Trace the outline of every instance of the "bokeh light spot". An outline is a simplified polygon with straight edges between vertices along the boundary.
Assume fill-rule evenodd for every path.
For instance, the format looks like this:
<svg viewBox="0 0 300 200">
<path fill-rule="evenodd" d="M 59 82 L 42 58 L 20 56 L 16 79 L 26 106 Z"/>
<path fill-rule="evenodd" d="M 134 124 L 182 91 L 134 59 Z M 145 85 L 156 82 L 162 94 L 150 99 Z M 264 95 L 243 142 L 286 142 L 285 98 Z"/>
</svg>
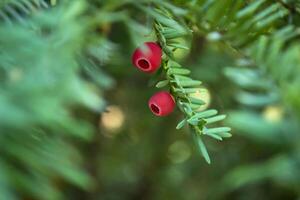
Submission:
<svg viewBox="0 0 300 200">
<path fill-rule="evenodd" d="M 210 106 L 211 100 L 211 96 L 209 90 L 206 88 L 202 88 L 200 89 L 194 93 L 193 92 L 190 96 L 197 99 L 201 100 L 205 102 L 205 104 L 201 106 L 200 107 L 197 111 L 201 111 L 205 110 Z"/>
<path fill-rule="evenodd" d="M 124 115 L 124 114 L 120 107 L 112 105 L 113 106 L 108 106 L 106 109 L 107 111 L 101 114 L 101 123 L 104 128 L 109 131 L 114 132 L 120 129 L 124 123 L 125 118 Z"/>
<path fill-rule="evenodd" d="M 268 121 L 273 122 L 277 122 L 281 121 L 281 120 L 283 116 L 283 112 L 282 108 L 281 108 L 277 106 L 268 106 L 264 109 L 263 113 L 263 117 Z"/>
<path fill-rule="evenodd" d="M 179 140 L 170 145 L 170 146 L 168 150 L 168 156 L 170 160 L 174 163 L 181 163 L 187 160 L 191 155 L 191 150 L 189 146 L 183 141 Z"/>
</svg>

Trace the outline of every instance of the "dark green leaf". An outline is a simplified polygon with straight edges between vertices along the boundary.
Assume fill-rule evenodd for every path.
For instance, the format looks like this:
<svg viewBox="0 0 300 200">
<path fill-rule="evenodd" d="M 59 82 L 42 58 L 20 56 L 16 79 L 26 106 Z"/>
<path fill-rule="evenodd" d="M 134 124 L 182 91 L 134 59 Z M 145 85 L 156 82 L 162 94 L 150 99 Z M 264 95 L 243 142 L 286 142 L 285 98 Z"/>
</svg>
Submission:
<svg viewBox="0 0 300 200">
<path fill-rule="evenodd" d="M 181 129 L 184 125 L 185 127 L 186 121 L 186 119 L 181 120 L 178 124 L 177 123 L 176 129 Z"/>
<path fill-rule="evenodd" d="M 205 159 L 208 164 L 212 163 L 211 162 L 210 158 L 205 145 L 202 140 L 200 136 L 197 136 L 198 143 L 200 151 L 202 155 Z"/>
<path fill-rule="evenodd" d="M 212 128 L 204 130 L 204 133 L 207 134 L 216 134 L 228 132 L 231 130 L 229 127 L 219 127 L 217 128 Z"/>
<path fill-rule="evenodd" d="M 170 75 L 187 75 L 191 73 L 191 71 L 187 69 L 181 68 L 169 68 L 167 73 Z"/>
<path fill-rule="evenodd" d="M 212 123 L 223 120 L 224 118 L 225 120 L 226 115 L 219 115 L 214 117 L 203 119 L 208 123 Z"/>
<path fill-rule="evenodd" d="M 158 88 L 161 88 L 166 86 L 170 83 L 169 82 L 168 80 L 164 80 L 159 82 L 156 84 L 157 89 Z"/>
</svg>

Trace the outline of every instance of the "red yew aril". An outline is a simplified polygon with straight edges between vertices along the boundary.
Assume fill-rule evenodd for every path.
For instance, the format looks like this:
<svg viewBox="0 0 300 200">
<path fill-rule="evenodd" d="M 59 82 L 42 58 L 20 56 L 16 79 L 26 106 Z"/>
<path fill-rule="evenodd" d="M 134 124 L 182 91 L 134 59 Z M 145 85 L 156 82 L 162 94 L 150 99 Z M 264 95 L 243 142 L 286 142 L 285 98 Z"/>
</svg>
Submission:
<svg viewBox="0 0 300 200">
<path fill-rule="evenodd" d="M 148 103 L 148 105 L 151 111 L 157 116 L 164 116 L 169 115 L 173 111 L 175 106 L 175 102 L 174 99 L 170 93 L 165 91 L 160 91 L 162 92 L 158 92 L 151 97 Z"/>
<path fill-rule="evenodd" d="M 161 48 L 157 43 L 153 42 L 145 42 L 142 46 L 137 48 L 134 52 L 132 56 L 132 61 L 133 65 L 137 67 L 140 70 L 146 73 L 152 73 L 154 72 L 160 67 L 162 58 L 162 52 Z"/>
</svg>

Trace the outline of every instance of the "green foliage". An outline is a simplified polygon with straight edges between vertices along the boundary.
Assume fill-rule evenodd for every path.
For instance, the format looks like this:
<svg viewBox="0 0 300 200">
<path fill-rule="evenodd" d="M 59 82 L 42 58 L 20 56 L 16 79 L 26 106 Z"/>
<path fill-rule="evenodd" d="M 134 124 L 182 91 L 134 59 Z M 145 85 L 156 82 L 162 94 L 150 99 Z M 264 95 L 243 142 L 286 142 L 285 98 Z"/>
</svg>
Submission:
<svg viewBox="0 0 300 200">
<path fill-rule="evenodd" d="M 237 111 L 229 113 L 228 123 L 243 135 L 255 141 L 290 147 L 286 151 L 277 153 L 271 158 L 258 164 L 248 165 L 238 167 L 225 176 L 224 183 L 227 187 L 223 191 L 230 191 L 248 184 L 266 179 L 270 179 L 279 184 L 280 180 L 284 180 L 286 186 L 292 188 L 296 191 L 299 191 L 299 187 L 295 187 L 295 180 L 298 175 L 295 169 L 299 159 L 297 155 L 299 150 L 298 139 L 299 126 L 297 124 L 299 117 L 299 92 L 294 89 L 300 87 L 299 77 L 298 79 L 300 61 L 299 58 L 299 32 L 296 21 L 299 17 L 299 10 L 294 1 L 287 2 L 279 1 L 270 6 L 268 1 L 254 1 L 237 13 L 236 18 L 238 25 L 244 27 L 249 24 L 247 31 L 250 33 L 256 31 L 251 37 L 243 38 L 243 32 L 239 32 L 240 37 L 234 37 L 244 42 L 237 42 L 229 37 L 228 44 L 235 48 L 239 47 L 239 58 L 235 67 L 229 67 L 225 69 L 225 74 L 240 88 L 235 95 L 237 101 L 246 107 L 248 111 Z M 284 120 L 280 122 L 275 122 L 264 119 L 261 115 L 262 108 L 270 105 L 281 105 L 285 112 L 283 115 Z M 229 31 L 223 37 L 227 39 L 227 35 L 235 35 Z M 291 173 L 282 173 L 287 170 Z M 295 12 L 292 16 L 290 12 Z"/>
<path fill-rule="evenodd" d="M 291 196 L 278 196 L 276 192 L 290 193 L 299 199 L 299 132 L 300 102 L 299 98 L 300 78 L 299 36 L 300 4 L 298 0 L 226 0 L 160 1 L 78 0 L 74 1 L 36 0 L 1 0 L 0 8 L 0 199 L 139 199 L 192 199 L 238 199 L 269 198 L 287 199 Z M 166 119 L 154 119 L 146 110 L 146 99 L 151 93 L 138 85 L 144 85 L 145 79 L 129 68 L 132 49 L 144 41 L 157 39 L 164 51 L 162 68 L 152 80 L 157 88 L 168 88 L 175 98 L 178 107 L 184 117 L 172 116 Z M 106 104 L 102 97 L 105 89 L 110 89 L 115 86 L 114 92 L 108 93 L 107 101 L 119 104 L 126 108 L 126 129 L 119 131 L 122 135 L 109 139 L 94 134 L 98 128 L 96 122 L 99 111 L 104 111 Z M 228 117 L 225 122 L 237 136 L 223 143 L 212 143 L 203 136 L 208 136 L 219 141 L 231 136 L 230 129 L 219 124 L 226 117 L 214 109 L 198 111 L 207 103 L 191 95 L 200 90 L 202 82 L 213 92 L 213 106 L 225 112 Z M 216 153 L 216 162 L 208 168 L 197 157 L 189 159 L 190 147 L 184 135 L 174 134 L 174 128 L 186 130 L 187 126 L 203 157 L 210 163 L 210 159 L 206 145 L 213 151 L 222 151 L 221 157 Z M 270 119 L 267 113 L 269 108 L 275 108 L 278 116 Z M 255 186 L 247 193 L 239 188 L 247 188 L 250 184 Z M 261 187 L 260 183 L 268 184 L 264 180 L 272 181 L 267 187 Z M 187 53 L 180 59 L 176 56 L 183 51 Z M 221 70 L 228 79 L 223 78 Z M 105 130 L 101 128 L 100 132 L 104 134 Z M 268 187 L 273 188 L 268 194 Z M 107 72 L 115 79 L 108 77 Z"/>
<path fill-rule="evenodd" d="M 182 128 L 187 123 L 191 128 L 194 140 L 199 147 L 200 152 L 207 162 L 207 163 L 211 163 L 206 147 L 201 138 L 202 135 L 206 135 L 213 138 L 221 141 L 226 137 L 231 137 L 230 130 L 228 127 L 212 128 L 208 127 L 209 124 L 223 120 L 226 115 L 217 115 L 218 111 L 214 110 L 200 111 L 198 110 L 206 103 L 200 99 L 196 99 L 190 95 L 201 90 L 200 86 L 202 81 L 194 80 L 188 76 L 192 71 L 182 67 L 179 63 L 175 61 L 174 51 L 178 49 L 189 49 L 177 40 L 192 32 L 189 29 L 181 25 L 172 18 L 171 9 L 174 13 L 177 10 L 184 12 L 185 10 L 172 6 L 170 10 L 168 10 L 168 4 L 163 3 L 161 6 L 158 2 L 158 7 L 162 9 L 154 12 L 152 8 L 148 8 L 142 7 L 140 8 L 154 18 L 154 29 L 159 42 L 165 54 L 163 60 L 163 72 L 166 79 L 159 82 L 155 85 L 159 88 L 169 85 L 168 86 L 176 101 L 179 108 L 184 114 L 185 118 L 179 122 L 176 128 L 178 129 Z"/>
<path fill-rule="evenodd" d="M 27 22 L 34 24 L 33 28 L 20 24 L 12 26 L 7 22 L 1 25 L 0 34 L 0 68 L 1 74 L 0 83 L 0 111 L 1 115 L 0 119 L 1 163 L 1 182 L 8 185 L 2 188 L 3 199 L 10 199 L 17 190 L 41 199 L 59 199 L 63 197 L 52 181 L 60 177 L 71 183 L 86 188 L 93 184 L 87 173 L 80 168 L 82 158 L 77 150 L 68 138 L 73 137 L 86 140 L 92 137 L 92 128 L 88 122 L 73 116 L 71 108 L 86 107 L 98 111 L 103 105 L 103 100 L 93 91 L 88 82 L 80 76 L 81 67 L 76 56 L 81 52 L 87 41 L 82 39 L 88 29 L 77 22 L 83 11 L 83 4 L 79 1 L 71 5 L 67 4 L 59 9 L 54 10 L 49 13 L 41 12 Z"/>
</svg>

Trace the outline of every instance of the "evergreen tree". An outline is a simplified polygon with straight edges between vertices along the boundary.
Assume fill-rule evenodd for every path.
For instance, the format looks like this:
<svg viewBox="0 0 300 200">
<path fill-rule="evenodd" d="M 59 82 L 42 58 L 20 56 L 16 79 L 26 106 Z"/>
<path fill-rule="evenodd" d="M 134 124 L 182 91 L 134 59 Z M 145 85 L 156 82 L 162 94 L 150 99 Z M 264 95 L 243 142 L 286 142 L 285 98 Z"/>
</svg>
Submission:
<svg viewBox="0 0 300 200">
<path fill-rule="evenodd" d="M 300 2 L 296 0 L 183 0 L 164 1 L 150 0 L 146 1 L 94 0 L 1 0 L 0 6 L 0 200 L 17 199 L 184 199 L 296 199 L 300 197 L 299 145 L 300 95 L 300 45 L 299 36 Z M 161 67 L 150 76 L 138 72 L 131 64 L 132 54 L 137 47 L 148 41 L 155 41 L 162 50 Z M 175 112 L 166 117 L 154 117 L 146 104 L 151 95 L 161 90 L 168 91 L 176 103 Z"/>
</svg>

